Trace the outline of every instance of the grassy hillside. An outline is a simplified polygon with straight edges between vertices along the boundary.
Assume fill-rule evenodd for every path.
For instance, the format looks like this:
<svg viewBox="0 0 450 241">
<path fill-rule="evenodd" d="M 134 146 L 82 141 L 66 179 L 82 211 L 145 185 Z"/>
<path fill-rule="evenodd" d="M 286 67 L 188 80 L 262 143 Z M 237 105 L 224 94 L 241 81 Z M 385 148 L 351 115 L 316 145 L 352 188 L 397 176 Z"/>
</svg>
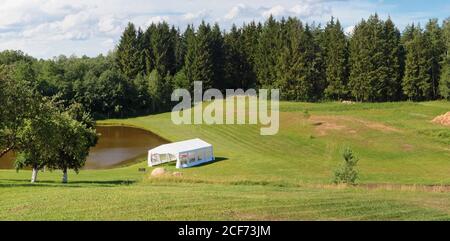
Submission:
<svg viewBox="0 0 450 241">
<path fill-rule="evenodd" d="M 445 102 L 364 104 L 345 105 L 340 103 L 330 103 L 318 104 L 282 102 L 280 106 L 280 132 L 273 136 L 263 136 L 259 135 L 260 125 L 173 125 L 170 119 L 170 113 L 124 120 L 109 120 L 101 123 L 130 125 L 148 129 L 172 141 L 199 137 L 213 144 L 216 156 L 225 160 L 210 165 L 184 170 L 186 176 L 198 179 L 253 181 L 286 182 L 293 183 L 329 183 L 334 169 L 342 161 L 341 156 L 343 149 L 347 146 L 351 147 L 361 159 L 359 165 L 362 183 L 440 184 L 450 184 L 450 129 L 429 122 L 436 116 L 450 110 L 450 104 Z"/>
<path fill-rule="evenodd" d="M 360 104 L 322 103 L 318 104 L 282 102 L 280 106 L 280 133 L 275 136 L 260 136 L 258 125 L 172 125 L 169 113 L 122 120 L 107 120 L 99 123 L 131 125 L 150 130 L 170 140 L 175 141 L 198 137 L 212 143 L 219 161 L 199 167 L 181 170 L 183 177 L 150 179 L 147 174 L 138 172 L 138 168 L 146 166 L 144 162 L 127 167 L 98 171 L 83 171 L 78 175 L 71 173 L 68 185 L 59 184 L 60 172 L 51 172 L 40 173 L 40 184 L 28 185 L 29 171 L 0 170 L 0 219 L 142 219 L 146 220 L 161 219 L 227 220 L 232 219 L 441 219 L 450 220 L 450 192 L 421 191 L 403 184 L 450 185 L 450 128 L 430 123 L 435 116 L 450 111 L 450 104 L 445 102 Z M 329 185 L 333 171 L 341 161 L 342 150 L 347 146 L 351 147 L 361 159 L 359 166 L 362 187 L 340 188 Z M 393 190 L 364 188 L 368 186 L 376 186 L 381 183 L 389 184 Z M 168 169 L 175 170 L 174 165 L 167 165 Z"/>
</svg>

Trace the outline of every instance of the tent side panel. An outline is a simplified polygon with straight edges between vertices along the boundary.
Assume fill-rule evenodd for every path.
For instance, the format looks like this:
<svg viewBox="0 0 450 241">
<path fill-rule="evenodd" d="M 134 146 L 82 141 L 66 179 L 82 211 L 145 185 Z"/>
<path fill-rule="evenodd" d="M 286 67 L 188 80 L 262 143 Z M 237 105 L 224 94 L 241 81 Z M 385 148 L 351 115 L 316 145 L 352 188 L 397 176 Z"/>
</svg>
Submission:
<svg viewBox="0 0 450 241">
<path fill-rule="evenodd" d="M 213 150 L 212 147 L 208 147 L 204 148 L 198 149 L 194 151 L 189 151 L 195 153 L 195 161 L 189 161 L 189 157 L 188 153 L 184 153 L 185 157 L 187 155 L 187 159 L 183 159 L 183 157 L 181 153 L 180 152 L 180 157 L 179 166 L 177 162 L 177 168 L 186 168 L 196 166 L 205 163 L 213 161 L 215 159 L 213 154 Z"/>
</svg>

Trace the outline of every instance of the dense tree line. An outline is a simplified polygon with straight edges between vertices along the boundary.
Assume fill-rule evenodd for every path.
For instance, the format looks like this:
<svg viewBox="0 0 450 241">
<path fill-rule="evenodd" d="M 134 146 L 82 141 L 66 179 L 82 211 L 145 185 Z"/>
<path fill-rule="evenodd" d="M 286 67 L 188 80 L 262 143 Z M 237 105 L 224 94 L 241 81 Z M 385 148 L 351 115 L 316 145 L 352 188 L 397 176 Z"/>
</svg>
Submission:
<svg viewBox="0 0 450 241">
<path fill-rule="evenodd" d="M 352 34 L 346 36 L 339 21 L 333 18 L 324 26 L 305 23 L 295 18 L 277 20 L 271 16 L 263 23 L 250 22 L 239 27 L 233 26 L 225 32 L 216 24 L 212 25 L 203 22 L 197 27 L 190 25 L 182 31 L 166 23 L 151 24 L 147 29 L 140 29 L 130 22 L 124 31 L 116 49 L 106 56 L 101 55 L 95 58 L 62 56 L 49 60 L 37 60 L 20 52 L 8 51 L 0 53 L 0 64 L 14 67 L 14 78 L 30 81 L 42 96 L 54 96 L 68 104 L 79 103 L 97 118 L 118 117 L 165 111 L 171 108 L 170 95 L 175 87 L 192 89 L 194 81 L 203 81 L 204 88 L 214 87 L 223 91 L 229 88 L 280 88 L 283 100 L 314 101 L 352 99 L 358 101 L 388 101 L 411 100 L 417 101 L 450 98 L 450 59 L 448 51 L 450 47 L 450 23 L 448 19 L 441 24 L 435 19 L 431 19 L 423 28 L 418 25 L 408 25 L 402 33 L 390 19 L 382 20 L 376 14 L 356 24 Z"/>
<path fill-rule="evenodd" d="M 167 23 L 153 24 L 144 33 L 131 24 L 125 30 L 116 52 L 116 61 L 121 73 L 125 74 L 131 79 L 138 77 L 145 79 L 140 84 L 150 84 L 149 100 L 157 106 L 166 107 L 171 104 L 166 102 L 171 89 L 179 87 L 191 88 L 194 80 L 203 81 L 205 88 L 214 87 L 223 91 L 228 88 L 280 88 L 284 100 L 307 101 L 352 99 L 359 101 L 431 100 L 441 98 L 449 98 L 448 85 L 448 62 L 449 20 L 444 21 L 441 26 L 436 19 L 429 20 L 424 29 L 416 25 L 409 25 L 402 34 L 391 19 L 382 20 L 375 14 L 357 24 L 352 34 L 348 37 L 344 32 L 339 20 L 332 18 L 324 27 L 306 24 L 295 18 L 277 20 L 270 16 L 263 24 L 252 22 L 241 27 L 232 26 L 228 32 L 222 32 L 217 24 L 213 26 L 203 22 L 196 28 L 189 26 L 184 33 L 169 27 Z"/>
</svg>

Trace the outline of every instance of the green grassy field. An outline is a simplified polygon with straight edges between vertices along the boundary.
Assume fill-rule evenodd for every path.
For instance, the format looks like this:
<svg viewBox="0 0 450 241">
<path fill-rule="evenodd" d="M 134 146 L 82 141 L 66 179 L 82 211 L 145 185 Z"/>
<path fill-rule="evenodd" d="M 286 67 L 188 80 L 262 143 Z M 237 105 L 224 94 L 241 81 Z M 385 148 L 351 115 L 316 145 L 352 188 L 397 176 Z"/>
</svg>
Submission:
<svg viewBox="0 0 450 241">
<path fill-rule="evenodd" d="M 107 220 L 283 220 L 315 219 L 324 220 L 371 220 L 375 219 L 392 220 L 450 220 L 450 194 L 447 187 L 450 183 L 450 128 L 430 123 L 433 118 L 450 110 L 450 102 L 384 103 L 347 105 L 340 103 L 300 103 L 280 102 L 280 132 L 274 136 L 259 136 L 259 125 L 173 125 L 170 119 L 170 113 L 127 119 L 101 121 L 100 124 L 136 126 L 153 132 L 173 141 L 199 137 L 213 144 L 219 161 L 203 166 L 181 170 L 183 177 L 149 178 L 150 169 L 145 173 L 138 172 L 138 167 L 145 167 L 145 162 L 122 168 L 97 171 L 83 171 L 78 175 L 71 173 L 68 185 L 59 184 L 60 172 L 39 173 L 39 183 L 34 185 L 28 183 L 29 171 L 0 170 L 0 219 Z M 359 157 L 360 187 L 337 187 L 330 185 L 334 169 L 342 162 L 341 154 L 345 147 L 351 147 Z M 411 185 L 442 185 L 441 191 L 422 190 Z M 165 165 L 169 170 L 175 171 L 174 165 Z"/>
</svg>

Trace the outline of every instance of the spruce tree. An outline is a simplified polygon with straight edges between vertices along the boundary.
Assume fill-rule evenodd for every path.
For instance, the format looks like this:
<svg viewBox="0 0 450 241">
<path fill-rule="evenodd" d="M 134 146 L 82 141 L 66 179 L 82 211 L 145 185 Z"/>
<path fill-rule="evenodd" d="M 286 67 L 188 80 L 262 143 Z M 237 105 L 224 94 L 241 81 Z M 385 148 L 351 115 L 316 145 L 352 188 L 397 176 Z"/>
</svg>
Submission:
<svg viewBox="0 0 450 241">
<path fill-rule="evenodd" d="M 351 68 L 349 82 L 349 87 L 353 97 L 359 101 L 386 101 L 398 98 L 399 83 L 401 70 L 400 59 L 400 44 L 398 31 L 390 20 L 385 22 L 379 19 L 377 15 L 372 15 L 367 21 L 363 21 L 355 27 L 355 30 L 350 42 L 350 64 Z"/>
<path fill-rule="evenodd" d="M 175 66 L 176 72 L 177 72 L 181 71 L 184 65 L 185 58 L 186 52 L 186 44 L 185 35 L 181 34 L 179 29 L 174 29 L 173 27 L 171 31 L 172 33 L 172 37 L 174 38 L 175 48 Z"/>
<path fill-rule="evenodd" d="M 145 38 L 145 34 L 140 27 L 137 32 L 136 41 L 136 53 L 135 51 L 136 56 L 135 58 L 137 62 L 136 63 L 137 74 L 145 75 L 146 71 L 146 53 L 145 51 L 148 47 L 148 43 Z"/>
<path fill-rule="evenodd" d="M 139 71 L 138 64 L 138 53 L 137 34 L 136 29 L 133 23 L 129 23 L 125 29 L 118 45 L 116 55 L 116 63 L 119 70 L 130 80 L 135 78 Z"/>
<path fill-rule="evenodd" d="M 251 56 L 251 50 L 246 50 L 246 44 L 242 29 L 238 29 L 234 24 L 228 33 L 225 34 L 224 39 L 224 54 L 225 62 L 224 69 L 225 81 L 227 88 L 237 89 L 238 88 L 246 89 L 254 87 L 255 83 L 256 77 L 254 73 Z"/>
<path fill-rule="evenodd" d="M 348 86 L 352 96 L 358 101 L 368 100 L 369 96 L 369 87 L 367 77 L 367 75 L 369 72 L 370 61 L 369 56 L 369 52 L 366 46 L 369 40 L 367 32 L 368 27 L 366 21 L 362 20 L 359 24 L 355 26 L 353 34 L 350 41 L 350 55 L 349 60 L 351 69 L 350 73 Z"/>
<path fill-rule="evenodd" d="M 323 35 L 323 32 L 320 26 L 315 24 L 311 25 L 306 24 L 305 29 L 305 46 L 306 48 L 305 53 L 306 61 L 305 63 L 307 68 L 306 77 L 306 81 L 311 82 L 312 88 L 312 93 L 308 96 L 307 101 L 317 101 L 323 97 L 324 90 L 326 87 L 326 78 L 325 71 L 324 58 L 322 50 L 320 46 L 321 39 Z"/>
<path fill-rule="evenodd" d="M 431 98 L 436 99 L 439 94 L 439 88 L 438 86 L 441 73 L 441 64 L 445 51 L 445 43 L 444 43 L 442 30 L 438 23 L 438 19 L 430 19 L 425 28 L 424 36 L 426 39 L 426 41 L 429 45 L 429 59 L 431 66 L 429 73 L 431 80 L 432 95 Z"/>
<path fill-rule="evenodd" d="M 223 91 L 227 88 L 226 83 L 224 77 L 224 39 L 220 27 L 216 22 L 212 28 L 210 34 L 209 41 L 210 41 L 209 45 L 211 50 L 211 54 L 213 69 L 213 87 L 219 89 Z"/>
<path fill-rule="evenodd" d="M 347 40 L 340 23 L 338 19 L 336 22 L 332 18 L 325 28 L 324 33 L 323 45 L 322 47 L 324 51 L 326 68 L 326 74 L 327 86 L 325 90 L 325 96 L 330 99 L 338 100 L 346 97 L 347 89 L 346 87 L 348 79 L 348 65 L 347 67 L 348 51 Z"/>
<path fill-rule="evenodd" d="M 275 85 L 276 79 L 276 66 L 282 47 L 280 35 L 281 35 L 280 25 L 271 15 L 266 21 L 263 26 L 261 32 L 258 43 L 258 52 L 256 58 L 257 74 L 258 86 L 261 88 L 270 88 Z"/>
<path fill-rule="evenodd" d="M 448 18 L 444 21 L 443 26 L 443 37 L 445 50 L 443 54 L 443 59 L 441 63 L 441 67 L 442 69 L 440 78 L 439 89 L 440 96 L 445 99 L 450 100 L 450 18 Z"/>
<path fill-rule="evenodd" d="M 242 86 L 248 88 L 252 87 L 256 87 L 257 77 L 256 75 L 257 71 L 256 60 L 258 52 L 258 40 L 261 33 L 262 27 L 260 23 L 257 24 L 253 21 L 248 24 L 246 24 L 242 27 L 241 36 L 241 44 L 243 57 L 245 58 L 246 69 L 245 74 L 245 84 Z"/>
<path fill-rule="evenodd" d="M 282 40 L 282 49 L 277 61 L 276 68 L 277 80 L 275 86 L 281 90 L 281 98 L 287 100 L 306 100 L 310 97 L 313 87 L 311 82 L 307 78 L 306 55 L 306 49 L 304 48 L 306 45 L 305 31 L 301 22 L 295 18 L 289 18 L 285 24 L 283 25 L 281 38 Z"/>
<path fill-rule="evenodd" d="M 385 82 L 386 86 L 383 101 L 389 101 L 400 100 L 402 97 L 401 87 L 401 83 L 403 75 L 402 68 L 402 53 L 400 39 L 400 31 L 396 28 L 394 24 L 390 18 L 384 22 L 384 31 L 385 41 L 384 56 L 385 62 L 384 64 L 387 70 L 387 78 Z"/>
<path fill-rule="evenodd" d="M 214 75 L 213 62 L 211 46 L 211 29 L 209 25 L 203 22 L 198 29 L 196 34 L 188 37 L 188 41 L 185 68 L 186 77 L 193 88 L 193 81 L 202 81 L 204 89 L 212 88 L 214 83 L 213 81 Z"/>
<path fill-rule="evenodd" d="M 145 74 L 148 75 L 153 71 L 155 67 L 155 63 L 153 50 L 152 43 L 152 36 L 156 31 L 156 26 L 153 22 L 147 29 L 144 34 L 144 40 L 143 49 L 145 61 Z"/>
<path fill-rule="evenodd" d="M 194 60 L 196 53 L 196 40 L 194 27 L 192 25 L 188 25 L 183 35 L 186 46 L 186 53 L 184 59 L 184 65 L 183 70 L 186 81 L 190 88 L 194 87 L 193 86 L 194 76 L 194 72 L 192 68 L 194 64 Z"/>
<path fill-rule="evenodd" d="M 239 46 L 240 44 L 240 35 L 239 31 L 234 23 L 229 32 L 225 34 L 224 39 L 224 55 L 225 59 L 224 68 L 225 80 L 227 88 L 233 88 L 231 89 L 241 88 L 240 80 L 242 77 L 242 73 L 240 68 L 242 63 L 245 61 L 240 54 Z"/>
<path fill-rule="evenodd" d="M 166 74 L 175 75 L 175 43 L 169 25 L 165 22 L 158 24 L 155 29 L 151 36 L 151 44 L 153 56 L 154 67 L 160 75 L 165 76 Z"/>
<path fill-rule="evenodd" d="M 393 94 L 391 85 L 393 81 L 390 80 L 390 74 L 395 71 L 388 71 L 392 66 L 388 66 L 386 60 L 390 53 L 386 53 L 387 46 L 384 23 L 383 21 L 379 19 L 377 15 L 369 17 L 367 23 L 368 29 L 369 41 L 367 44 L 368 50 L 369 67 L 367 75 L 367 83 L 369 87 L 366 101 L 385 101 L 391 99 Z"/>
<path fill-rule="evenodd" d="M 429 72 L 431 68 L 431 63 L 429 60 L 429 45 L 427 42 L 427 38 L 425 38 L 422 29 L 419 27 L 414 27 L 412 39 L 405 42 L 406 50 L 405 73 L 402 84 L 404 94 L 409 98 L 407 99 L 416 101 L 428 99 L 432 93 L 432 86 Z"/>
</svg>

